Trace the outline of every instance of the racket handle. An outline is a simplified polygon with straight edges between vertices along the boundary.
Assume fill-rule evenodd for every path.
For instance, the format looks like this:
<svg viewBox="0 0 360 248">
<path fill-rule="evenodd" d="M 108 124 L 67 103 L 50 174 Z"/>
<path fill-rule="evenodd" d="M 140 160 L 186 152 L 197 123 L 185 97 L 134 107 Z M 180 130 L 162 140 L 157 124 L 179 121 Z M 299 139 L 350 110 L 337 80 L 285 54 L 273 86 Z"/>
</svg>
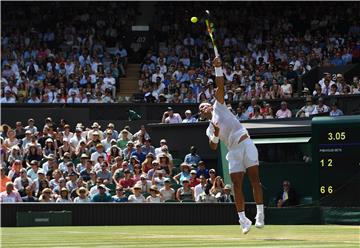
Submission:
<svg viewBox="0 0 360 248">
<path fill-rule="evenodd" d="M 214 49 L 215 57 L 219 57 L 219 55 L 218 50 L 216 46 L 214 46 Z"/>
</svg>

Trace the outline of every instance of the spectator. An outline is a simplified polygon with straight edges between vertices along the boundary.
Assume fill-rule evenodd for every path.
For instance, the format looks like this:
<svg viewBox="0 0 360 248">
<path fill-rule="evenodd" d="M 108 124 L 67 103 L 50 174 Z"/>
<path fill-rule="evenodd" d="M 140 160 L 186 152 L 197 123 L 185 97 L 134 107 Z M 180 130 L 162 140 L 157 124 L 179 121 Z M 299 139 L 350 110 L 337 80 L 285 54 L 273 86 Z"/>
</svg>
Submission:
<svg viewBox="0 0 360 248">
<path fill-rule="evenodd" d="M 159 154 L 162 153 L 161 148 L 162 146 L 167 145 L 167 143 L 166 139 L 161 139 L 160 142 L 160 146 L 157 148 L 155 148 L 155 155 L 157 158 Z"/>
<path fill-rule="evenodd" d="M 231 185 L 225 185 L 224 189 L 222 190 L 224 191 L 219 200 L 221 202 L 234 202 L 234 197 L 231 193 Z"/>
<path fill-rule="evenodd" d="M 125 177 L 119 181 L 119 185 L 123 187 L 124 190 L 130 190 L 130 188 L 132 188 L 135 184 L 135 182 L 133 178 L 132 177 L 131 173 L 129 169 L 125 169 L 127 170 L 124 170 L 124 173 Z"/>
<path fill-rule="evenodd" d="M 141 148 L 143 153 L 144 153 L 147 157 L 150 153 L 153 157 L 155 153 L 155 149 L 154 146 L 151 145 L 151 140 L 149 139 L 145 139 L 143 143 L 143 146 Z"/>
<path fill-rule="evenodd" d="M 34 192 L 32 186 L 28 186 L 25 188 L 25 192 L 26 194 L 23 198 L 22 196 L 22 201 L 25 202 L 38 202 L 38 200 L 35 196 L 34 198 Z"/>
<path fill-rule="evenodd" d="M 189 184 L 189 180 L 185 178 L 181 181 L 181 182 L 183 186 L 177 190 L 176 197 L 177 200 L 181 202 L 184 201 L 194 201 L 194 192 L 192 188 L 190 188 Z"/>
<path fill-rule="evenodd" d="M 199 176 L 200 182 L 201 183 L 194 187 L 194 193 L 195 201 L 198 202 L 202 202 L 206 201 L 206 195 L 205 191 L 206 185 L 206 177 L 203 175 L 201 175 Z"/>
<path fill-rule="evenodd" d="M 152 183 L 149 179 L 148 181 L 146 175 L 141 175 L 140 178 L 140 182 L 139 182 L 135 184 L 139 184 L 141 187 L 141 192 L 142 194 L 146 194 L 150 193 L 150 188 L 152 184 Z"/>
<path fill-rule="evenodd" d="M 166 172 L 162 169 L 158 167 L 157 170 L 154 171 L 152 178 L 152 184 L 157 186 L 158 188 L 162 188 L 164 186 L 164 182 L 167 178 L 168 177 L 164 177 L 165 173 Z"/>
<path fill-rule="evenodd" d="M 191 170 L 190 172 L 190 176 L 189 183 L 190 187 L 194 188 L 194 187 L 200 183 L 200 180 L 196 177 L 197 173 L 196 170 Z"/>
<path fill-rule="evenodd" d="M 190 165 L 195 165 L 197 166 L 198 164 L 201 159 L 201 158 L 197 153 L 197 148 L 195 146 L 191 146 L 190 149 L 190 153 L 185 156 L 184 161 L 186 163 Z"/>
<path fill-rule="evenodd" d="M 314 111 L 316 107 L 312 102 L 312 97 L 310 96 L 309 95 L 306 99 L 306 105 L 301 108 L 296 114 L 296 117 L 309 117 Z"/>
<path fill-rule="evenodd" d="M 113 203 L 114 202 L 128 202 L 128 198 L 124 195 L 124 191 L 122 187 L 121 186 L 117 186 L 119 187 L 116 187 L 116 195 L 112 196 Z"/>
<path fill-rule="evenodd" d="M 190 174 L 191 166 L 185 162 L 180 165 L 181 172 L 174 176 L 173 178 L 176 182 L 178 184 L 184 180 L 182 179 L 186 179 L 189 180 L 190 178 Z"/>
<path fill-rule="evenodd" d="M 138 184 L 136 184 L 133 188 L 133 194 L 131 194 L 128 198 L 128 202 L 138 203 L 142 203 L 145 202 L 145 198 L 141 193 L 141 186 Z"/>
<path fill-rule="evenodd" d="M 89 191 L 85 187 L 81 187 L 77 189 L 77 194 L 78 196 L 74 199 L 74 203 L 87 203 L 91 201 L 88 195 Z"/>
<path fill-rule="evenodd" d="M 102 179 L 104 184 L 107 185 L 112 184 L 112 175 L 108 168 L 108 166 L 107 162 L 103 161 L 101 165 L 101 170 L 98 170 L 97 173 L 97 178 L 101 178 Z"/>
<path fill-rule="evenodd" d="M 291 111 L 287 108 L 287 102 L 283 101 L 281 103 L 281 109 L 279 109 L 276 113 L 276 118 L 290 118 L 292 115 Z"/>
<path fill-rule="evenodd" d="M 174 110 L 170 107 L 168 107 L 168 110 L 163 114 L 162 123 L 171 123 L 169 124 L 176 123 L 180 123 L 182 122 L 182 118 L 181 117 L 178 113 L 174 113 Z"/>
<path fill-rule="evenodd" d="M 137 142 L 135 146 L 136 148 L 136 150 L 131 153 L 131 157 L 135 156 L 137 158 L 138 162 L 138 163 L 142 164 L 145 160 L 146 158 L 146 154 L 142 152 L 142 146 L 140 142 Z"/>
<path fill-rule="evenodd" d="M 20 169 L 20 176 L 16 178 L 15 178 L 14 182 L 14 186 L 17 191 L 18 191 L 21 196 L 25 196 L 26 195 L 25 190 L 26 187 L 30 185 L 31 187 L 32 183 L 32 179 L 27 176 L 27 172 L 25 168 L 21 168 L 23 169 Z"/>
<path fill-rule="evenodd" d="M 128 130 L 124 129 L 120 132 L 119 137 L 117 141 L 117 145 L 121 150 L 125 149 L 128 143 L 131 139 L 131 136 Z"/>
<path fill-rule="evenodd" d="M 157 186 L 153 185 L 150 188 L 150 194 L 146 199 L 145 201 L 151 203 L 158 203 L 162 202 L 162 200 L 159 194 L 159 190 L 158 190 Z"/>
<path fill-rule="evenodd" d="M 91 202 L 112 202 L 112 200 L 111 195 L 107 192 L 105 191 L 110 190 L 103 184 L 101 184 L 97 186 L 98 190 L 98 193 L 97 193 L 92 197 Z"/>
<path fill-rule="evenodd" d="M 197 122 L 197 120 L 193 115 L 192 117 L 192 113 L 191 110 L 186 110 L 185 113 L 185 117 L 182 121 L 182 123 L 193 123 Z"/>
<path fill-rule="evenodd" d="M 62 189 L 61 187 L 60 194 L 56 200 L 57 203 L 67 203 L 72 202 L 69 196 L 69 192 L 67 188 L 65 187 L 63 187 Z"/>
<path fill-rule="evenodd" d="M 330 109 L 326 104 L 325 106 L 324 101 L 322 97 L 321 97 L 319 98 L 318 99 L 318 103 L 319 104 L 315 105 L 314 111 L 313 109 L 312 115 L 320 114 L 322 113 L 326 113 L 330 111 Z"/>
<path fill-rule="evenodd" d="M 164 202 L 171 200 L 175 200 L 175 191 L 174 189 L 169 186 L 171 186 L 170 182 L 170 178 L 169 180 L 168 178 L 164 180 L 164 188 L 163 186 L 160 190 L 161 200 Z"/>
<path fill-rule="evenodd" d="M 153 154 L 152 153 L 148 153 L 145 160 L 142 164 L 142 172 L 146 173 L 153 168 L 152 162 L 153 162 L 155 158 Z"/>
<path fill-rule="evenodd" d="M 196 170 L 197 172 L 197 176 L 199 179 L 202 174 L 205 178 L 209 178 L 209 170 L 207 169 L 204 161 L 199 161 L 198 164 L 198 166 Z"/>
<path fill-rule="evenodd" d="M 49 188 L 44 188 L 41 192 L 41 194 L 39 198 L 39 202 L 54 202 L 54 198 L 53 198 L 51 189 Z"/>
<path fill-rule="evenodd" d="M 295 191 L 291 186 L 289 181 L 288 180 L 284 180 L 286 181 L 283 181 L 283 188 L 281 192 L 279 192 L 276 198 L 277 207 L 281 208 L 282 207 L 294 206 L 298 204 L 298 200 L 297 195 Z"/>
<path fill-rule="evenodd" d="M 141 125 L 140 130 L 134 134 L 132 138 L 133 142 L 134 142 L 138 141 L 141 145 L 146 140 L 150 140 L 150 136 L 146 130 L 144 125 Z"/>
<path fill-rule="evenodd" d="M 215 179 L 213 184 L 210 190 L 209 191 L 210 196 L 218 201 L 220 200 L 221 196 L 223 193 L 223 189 L 225 185 L 224 184 L 221 177 L 219 176 L 218 175 Z"/>
<path fill-rule="evenodd" d="M 7 175 L 6 177 L 5 169 L 2 165 L 0 168 L 1 175 L 0 179 L 1 179 L 0 181 L 1 185 L 0 192 L 2 192 L 6 190 L 6 184 L 7 182 L 11 182 L 11 180 Z"/>
<path fill-rule="evenodd" d="M 331 116 L 340 116 L 344 115 L 342 111 L 343 110 L 338 109 L 337 103 L 335 102 L 334 101 L 331 105 L 330 117 Z"/>
</svg>

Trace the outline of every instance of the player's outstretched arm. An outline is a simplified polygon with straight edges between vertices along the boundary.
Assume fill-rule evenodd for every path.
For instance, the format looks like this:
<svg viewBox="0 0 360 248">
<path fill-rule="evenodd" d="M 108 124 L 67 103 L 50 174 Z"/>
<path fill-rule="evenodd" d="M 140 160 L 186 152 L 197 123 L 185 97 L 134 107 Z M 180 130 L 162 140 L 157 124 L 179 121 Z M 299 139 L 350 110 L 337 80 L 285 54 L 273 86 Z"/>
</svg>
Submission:
<svg viewBox="0 0 360 248">
<path fill-rule="evenodd" d="M 224 78 L 223 74 L 222 63 L 219 57 L 215 57 L 213 64 L 215 68 L 215 80 L 217 88 L 216 87 L 215 94 L 215 99 L 222 104 L 225 102 L 224 97 Z"/>
</svg>

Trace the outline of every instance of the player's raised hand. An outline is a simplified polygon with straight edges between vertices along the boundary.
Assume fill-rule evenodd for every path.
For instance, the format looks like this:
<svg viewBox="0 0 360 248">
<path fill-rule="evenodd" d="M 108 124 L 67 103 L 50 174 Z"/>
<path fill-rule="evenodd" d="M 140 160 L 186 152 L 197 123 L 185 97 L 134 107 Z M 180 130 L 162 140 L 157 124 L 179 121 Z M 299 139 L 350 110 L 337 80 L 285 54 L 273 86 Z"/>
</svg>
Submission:
<svg viewBox="0 0 360 248">
<path fill-rule="evenodd" d="M 219 129 L 218 125 L 212 122 L 211 123 L 214 128 L 214 135 L 217 136 L 219 135 Z"/>
<path fill-rule="evenodd" d="M 213 61 L 213 66 L 216 67 L 221 67 L 222 65 L 222 63 L 220 57 L 215 57 Z"/>
</svg>

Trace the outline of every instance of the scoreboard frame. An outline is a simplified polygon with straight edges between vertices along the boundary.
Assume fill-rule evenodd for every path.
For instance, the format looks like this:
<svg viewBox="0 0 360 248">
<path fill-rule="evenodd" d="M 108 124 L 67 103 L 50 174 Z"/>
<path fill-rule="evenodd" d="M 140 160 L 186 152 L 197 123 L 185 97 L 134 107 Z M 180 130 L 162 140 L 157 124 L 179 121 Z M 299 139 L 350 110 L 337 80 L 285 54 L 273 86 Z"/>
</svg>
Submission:
<svg viewBox="0 0 360 248">
<path fill-rule="evenodd" d="M 321 204 L 322 199 L 335 193 L 355 174 L 360 172 L 360 115 L 354 115 L 352 116 L 326 117 L 314 117 L 311 122 L 312 136 L 311 140 L 312 146 L 312 155 L 313 173 L 312 177 L 314 185 L 313 190 L 313 201 Z"/>
</svg>

